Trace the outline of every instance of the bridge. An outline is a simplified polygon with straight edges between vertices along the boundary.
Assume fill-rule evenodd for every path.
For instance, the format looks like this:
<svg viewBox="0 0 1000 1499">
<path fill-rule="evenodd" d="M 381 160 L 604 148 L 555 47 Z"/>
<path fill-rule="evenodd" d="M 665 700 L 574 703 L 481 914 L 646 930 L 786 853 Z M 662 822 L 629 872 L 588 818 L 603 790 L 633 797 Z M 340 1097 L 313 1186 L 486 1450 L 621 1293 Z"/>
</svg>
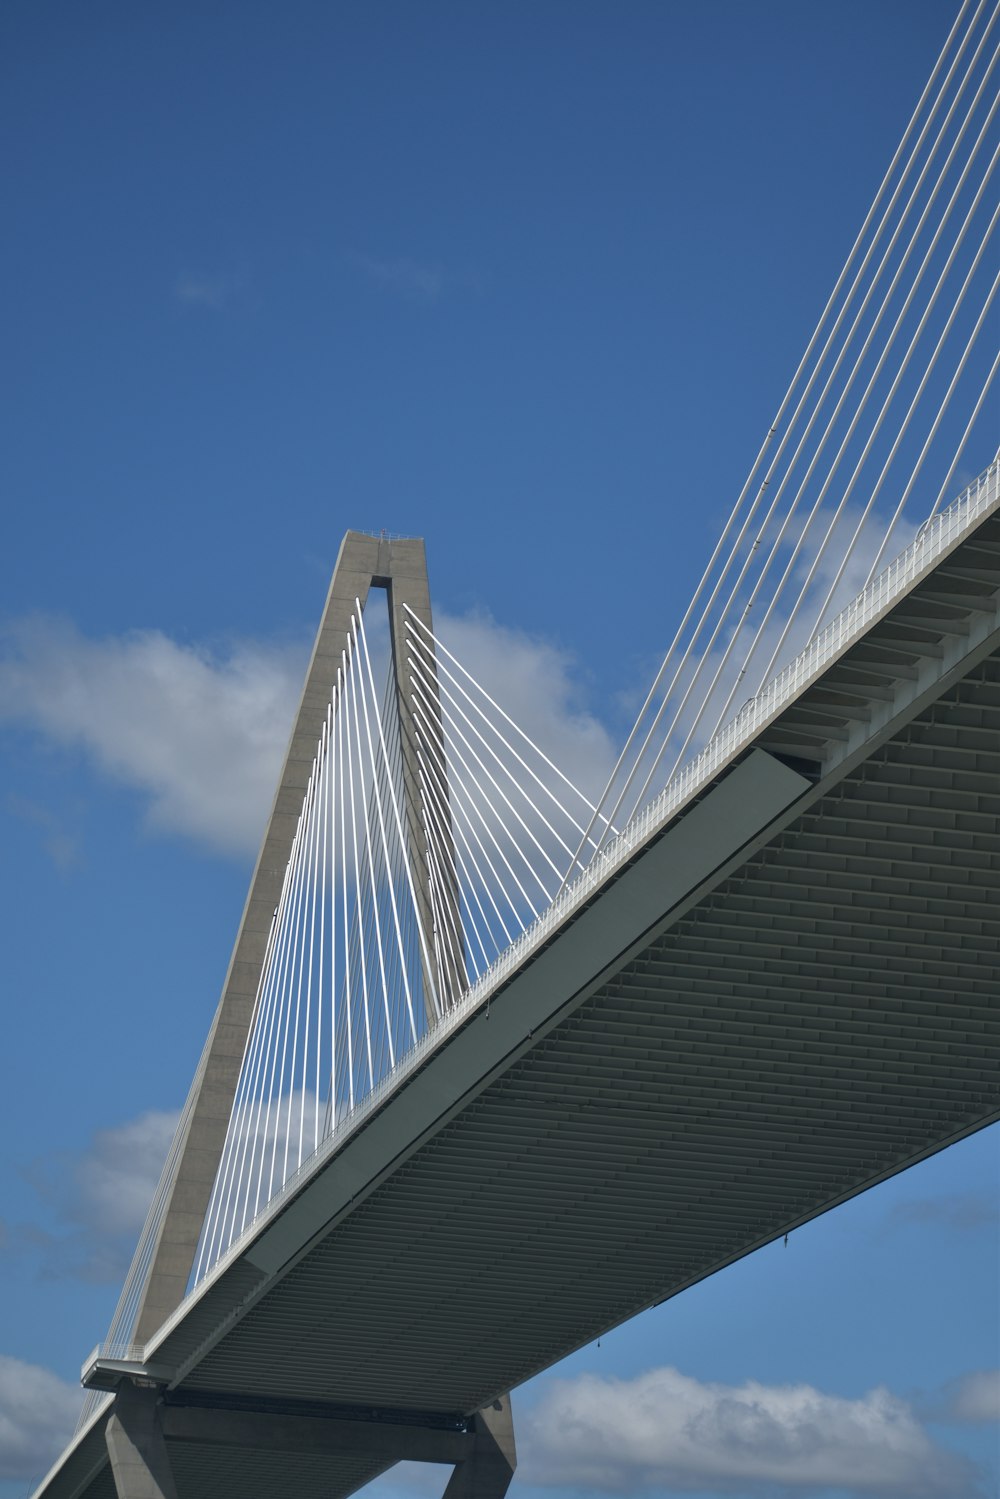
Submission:
<svg viewBox="0 0 1000 1499">
<path fill-rule="evenodd" d="M 993 435 L 978 479 L 956 482 L 983 444 L 995 369 L 980 347 L 998 281 L 990 279 L 989 167 L 978 161 L 997 109 L 989 96 L 991 16 L 964 5 L 604 794 L 591 799 L 568 781 L 436 635 L 422 542 L 350 531 L 343 542 L 221 999 L 111 1330 L 82 1368 L 88 1397 L 75 1438 L 36 1492 L 47 1499 L 348 1496 L 402 1458 L 452 1464 L 446 1498 L 503 1499 L 517 1464 L 510 1391 L 603 1332 L 1000 1116 L 997 821 L 1000 813 L 1000 468 Z"/>
</svg>

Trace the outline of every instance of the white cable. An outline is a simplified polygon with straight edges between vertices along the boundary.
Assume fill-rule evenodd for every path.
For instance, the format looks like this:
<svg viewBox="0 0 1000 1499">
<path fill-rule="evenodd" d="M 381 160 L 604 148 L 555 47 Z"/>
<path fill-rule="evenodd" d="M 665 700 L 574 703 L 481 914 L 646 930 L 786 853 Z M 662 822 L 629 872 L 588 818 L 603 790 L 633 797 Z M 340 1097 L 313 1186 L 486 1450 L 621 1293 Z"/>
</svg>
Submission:
<svg viewBox="0 0 1000 1499">
<path fill-rule="evenodd" d="M 428 817 L 426 772 L 421 759 L 420 732 L 411 713 L 411 737 L 417 761 L 418 806 L 425 837 L 425 862 L 431 902 L 432 931 L 427 935 L 434 948 L 434 967 L 443 985 L 438 1015 L 445 1000 L 450 1008 L 469 985 L 463 949 L 463 930 L 460 906 L 461 893 L 455 866 L 456 853 L 447 785 L 444 789 L 441 814 Z M 431 697 L 436 701 L 437 711 L 431 711 L 427 737 L 436 752 L 443 753 L 443 725 L 441 719 L 437 662 L 432 649 L 428 649 L 428 673 L 433 682 Z M 411 632 L 406 645 L 405 678 L 412 689 L 414 683 L 414 660 L 411 648 L 415 639 L 408 619 L 405 624 Z M 431 836 L 441 840 L 433 870 Z M 406 696 L 401 686 L 398 714 L 403 714 Z M 422 937 L 422 927 L 417 925 L 417 936 Z M 423 625 L 433 642 L 433 632 Z M 400 727 L 400 755 L 402 747 Z M 432 824 L 437 831 L 432 835 Z"/>
<path fill-rule="evenodd" d="M 280 1062 L 277 1069 L 278 1090 L 272 1117 L 271 1102 L 269 1097 L 267 1127 L 271 1132 L 271 1158 L 264 1206 L 274 1193 L 274 1178 L 277 1162 L 278 1140 L 281 1129 L 282 1100 L 288 1084 L 288 1105 L 286 1125 L 286 1166 L 287 1162 L 287 1136 L 291 1128 L 291 1089 L 286 1071 L 289 1032 L 292 1036 L 292 1071 L 297 1041 L 298 998 L 295 1005 L 295 1020 L 293 1024 L 293 993 L 301 994 L 301 976 L 304 952 L 304 936 L 308 918 L 311 827 L 312 823 L 312 797 L 316 764 L 315 758 L 306 793 L 302 834 L 302 866 L 291 943 L 291 957 L 283 999 L 283 1026 Z"/>
<path fill-rule="evenodd" d="M 343 927 L 344 973 L 342 989 L 347 1048 L 348 1110 L 353 1112 L 355 1102 L 354 1091 L 354 1058 L 352 1012 L 352 991 L 350 953 L 350 927 L 347 903 L 347 869 L 345 767 L 343 743 L 343 722 L 345 714 L 343 706 L 344 690 L 342 686 L 344 679 L 344 668 L 338 668 L 338 700 L 339 710 L 336 715 L 338 739 L 338 778 L 339 820 L 341 839 L 341 857 L 340 882 Z M 346 663 L 342 653 L 342 662 Z"/>
<path fill-rule="evenodd" d="M 418 753 L 422 809 L 429 856 L 434 862 L 438 909 L 438 924 L 443 936 L 451 966 L 448 972 L 453 972 L 460 989 L 467 987 L 468 981 L 461 903 L 462 894 L 457 863 L 457 851 L 450 823 L 446 828 L 427 804 L 427 787 L 423 784 L 426 774 Z"/>
<path fill-rule="evenodd" d="M 676 682 L 681 674 L 706 617 L 713 604 L 758 504 L 763 496 L 785 444 L 793 429 L 802 406 L 810 391 L 832 341 L 839 329 L 840 324 L 857 286 L 878 241 L 927 132 L 962 54 L 972 34 L 985 0 L 980 0 L 966 34 L 961 43 L 915 144 L 910 153 L 910 157 L 877 228 L 863 262 L 857 273 L 833 328 L 830 333 L 818 359 L 814 373 L 800 399 L 778 451 L 773 460 L 755 501 L 736 541 L 710 600 L 703 610 L 701 621 L 687 647 L 683 659 L 675 671 L 672 684 Z M 781 415 L 780 411 L 755 462 L 708 567 L 703 575 L 698 587 L 650 690 L 628 739 L 614 767 L 598 806 L 604 805 L 637 736 L 644 718 L 661 684 L 689 620 L 742 503 L 771 436 L 776 429 Z M 849 255 L 837 284 L 825 308 L 806 353 L 798 368 L 786 395 L 782 410 L 787 403 L 797 381 L 801 370 L 846 276 L 848 269 L 870 223 L 879 202 L 898 162 L 918 116 L 938 74 L 967 6 L 963 4 L 948 36 L 889 167 L 863 226 Z M 642 762 L 660 722 L 672 692 L 672 685 L 663 695 L 661 704 L 634 759 L 632 768 L 623 785 L 609 819 L 613 822 L 628 792 L 635 775 Z M 577 851 L 577 858 L 581 855 L 584 844 Z M 876 282 L 881 272 L 881 265 L 876 275 Z M 593 818 L 588 833 L 593 830 Z M 567 882 L 565 878 L 559 893 Z M 605 832 L 600 841 L 604 842 Z M 669 741 L 669 733 L 664 737 Z"/>
<path fill-rule="evenodd" d="M 367 674 L 376 720 L 378 739 L 387 773 L 387 782 L 402 850 L 407 880 L 414 902 L 414 913 L 419 924 L 420 918 L 409 861 L 407 843 L 399 814 L 391 778 L 388 774 L 388 755 L 381 716 L 375 692 L 369 649 L 359 607 L 356 625 L 360 625 L 360 636 L 363 660 Z M 403 953 L 403 947 L 398 907 L 393 883 L 390 877 L 388 886 L 395 932 L 401 958 Z M 416 1040 L 416 1028 L 410 987 L 404 962 L 402 974 L 412 1037 Z M 375 786 L 380 830 L 388 870 L 389 858 L 384 815 L 376 777 Z M 366 709 L 366 730 L 372 762 L 376 761 Z"/>
<path fill-rule="evenodd" d="M 258 1027 L 270 961 L 277 930 L 278 907 L 276 907 L 269 927 L 253 1011 L 248 1029 L 224 1145 L 209 1202 L 194 1279 L 199 1281 L 207 1264 L 213 1263 L 211 1248 L 214 1241 L 216 1223 L 221 1206 L 230 1155 L 233 1149 L 234 1132 L 249 1085 L 249 1065 L 258 1035 Z"/>
<path fill-rule="evenodd" d="M 372 727 L 369 720 L 369 696 L 364 689 L 364 677 L 358 664 L 358 673 L 361 677 L 361 701 L 369 762 L 372 767 L 372 791 L 384 859 L 385 870 L 397 934 L 399 934 L 399 919 L 396 912 L 396 898 L 391 881 L 390 866 L 379 782 L 379 776 L 372 739 Z M 385 1013 L 385 1028 L 390 1068 L 396 1066 L 396 1048 L 393 1041 L 393 1019 L 391 1015 L 387 966 L 385 962 L 385 944 L 382 938 L 382 924 L 379 912 L 378 881 L 372 880 L 372 904 L 375 921 L 375 939 L 378 946 L 379 972 L 382 978 L 382 997 Z M 358 615 L 351 622 L 356 652 L 358 649 Z M 366 837 L 369 841 L 369 866 L 372 861 L 369 830 L 366 829 Z M 375 700 L 375 685 L 372 681 L 372 699 Z M 359 651 L 357 663 L 362 663 Z M 378 715 L 378 702 L 374 710 Z"/>
<path fill-rule="evenodd" d="M 317 989 L 317 1021 L 314 1124 L 314 1152 L 319 1148 L 319 1117 L 321 1093 L 321 1071 L 323 1048 L 323 1019 L 325 990 L 324 981 L 326 901 L 330 812 L 329 798 L 332 758 L 331 730 L 332 704 L 328 704 L 324 730 L 326 752 L 323 763 L 322 830 L 322 861 L 320 907 L 320 940 L 319 969 Z"/>
<path fill-rule="evenodd" d="M 912 252 L 914 245 L 940 189 L 981 96 L 986 80 L 996 61 L 997 53 L 994 53 L 987 72 L 978 89 L 961 125 L 919 218 L 873 322 L 824 430 L 818 446 L 809 464 L 790 507 L 781 525 L 762 570 L 758 576 L 750 595 L 708 688 L 701 700 L 701 706 L 668 773 L 668 781 L 676 772 L 700 723 L 706 708 L 727 664 L 741 629 L 754 605 L 791 521 L 797 511 L 799 503 L 809 483 L 830 434 L 843 409 L 855 378 L 867 353 L 887 307 L 893 295 Z M 876 282 L 896 241 L 917 193 L 922 185 L 941 141 L 956 109 L 967 80 L 980 55 L 990 28 L 996 16 L 995 11 L 986 32 L 979 42 L 959 91 L 949 108 L 927 160 L 923 167 L 911 194 L 910 201 L 893 234 L 876 274 Z M 780 583 L 774 593 L 757 633 L 758 638 L 767 623 L 790 567 L 798 555 L 808 530 L 835 472 L 847 442 L 854 430 L 866 403 L 875 377 L 872 377 L 860 404 L 855 412 L 847 436 L 843 441 L 818 497 L 801 532 L 790 562 Z M 643 795 L 680 718 L 703 667 L 726 620 L 729 608 L 748 569 L 752 554 L 744 566 L 699 664 L 684 696 L 664 737 L 663 745 L 655 760 L 639 798 Z M 848 339 L 821 394 L 820 401 L 824 399 L 832 377 L 836 372 L 876 284 L 874 280 L 862 303 L 848 335 Z M 773 500 L 764 523 L 765 527 L 783 490 L 785 483 L 802 447 L 801 441 Z M 902 312 L 897 316 L 882 356 L 883 360 L 894 340 L 903 316 Z M 982 138 L 982 131 L 964 171 L 968 171 L 975 152 Z M 809 431 L 818 410 L 818 406 L 803 435 L 803 440 Z M 737 688 L 742 676 L 742 672 L 737 680 Z M 911 292 L 916 290 L 916 280 Z M 758 538 L 763 535 L 763 526 Z M 735 693 L 734 687 L 730 700 Z"/>
<path fill-rule="evenodd" d="M 298 835 L 298 826 L 283 877 L 279 901 L 272 922 L 273 937 L 270 954 L 263 973 L 263 1001 L 253 1035 L 253 1045 L 246 1074 L 247 1081 L 227 1169 L 230 1177 L 224 1188 L 225 1195 L 217 1225 L 217 1239 L 214 1235 L 209 1256 L 211 1263 L 223 1253 L 222 1238 L 226 1240 L 225 1248 L 232 1242 L 240 1201 L 240 1192 L 245 1192 L 246 1157 L 251 1136 L 250 1119 L 256 1098 L 269 1036 L 276 1009 L 277 965 L 286 935 L 285 917 L 294 879 L 294 860 Z"/>
<path fill-rule="evenodd" d="M 291 1000 L 300 948 L 299 944 L 300 924 L 305 918 L 306 892 L 308 865 L 308 839 L 313 781 L 310 775 L 304 810 L 301 841 L 301 862 L 290 943 L 291 957 L 282 998 L 283 1022 L 280 1061 L 272 1070 L 269 1085 L 266 1129 L 271 1132 L 271 1155 L 265 1204 L 273 1194 L 281 1111 L 281 1098 L 286 1076 L 285 1070 L 288 1051 L 288 1037 L 291 1024 Z M 255 1208 L 255 1217 L 261 1208 L 260 1193 L 263 1180 L 263 1154 Z M 272 1099 L 275 1077 L 278 1084 L 277 1099 Z"/>
<path fill-rule="evenodd" d="M 448 965 L 443 963 L 440 953 L 436 952 L 439 972 L 454 971 L 458 974 L 465 969 L 459 907 L 460 895 L 457 874 L 454 883 L 454 901 L 447 899 L 445 879 L 440 866 L 438 846 L 438 831 L 432 827 L 431 809 L 428 805 L 426 789 L 422 784 L 421 791 L 423 820 L 427 848 L 429 876 L 432 882 L 434 903 L 437 914 L 437 929 L 441 934 L 440 945 L 447 950 Z M 425 774 L 418 749 L 418 765 L 422 782 Z M 448 992 L 449 986 L 445 985 L 442 992 Z"/>
<path fill-rule="evenodd" d="M 356 908 L 360 897 L 361 883 L 357 831 L 357 817 L 354 788 L 354 755 L 349 738 L 347 760 L 351 826 L 354 857 L 354 883 Z M 368 988 L 367 963 L 365 945 L 362 941 L 359 945 L 359 956 L 361 972 L 362 998 L 369 1091 L 374 1085 Z M 346 687 L 345 698 L 353 702 L 354 693 L 353 670 L 353 657 L 351 661 L 352 675 L 348 676 L 348 655 L 345 651 L 342 655 Z M 348 717 L 348 733 L 350 723 Z"/>
<path fill-rule="evenodd" d="M 336 821 L 336 750 L 334 728 L 334 695 L 329 712 L 330 730 L 329 734 L 330 752 L 328 767 L 328 818 L 329 828 L 328 865 L 330 874 L 329 905 L 329 929 L 330 951 L 329 967 L 330 1065 L 329 1107 L 330 1111 L 330 1131 L 334 1127 L 336 1119 L 337 1041 L 336 1015 L 337 975 L 337 919 L 336 898 L 338 882 L 337 876 Z"/>
<path fill-rule="evenodd" d="M 243 1215 L 239 1232 L 243 1231 L 250 1217 L 250 1195 L 255 1169 L 258 1173 L 253 1216 L 259 1211 L 259 1201 L 267 1143 L 266 1136 L 270 1123 L 271 1098 L 277 1054 L 277 1039 L 280 1028 L 280 1019 L 285 1003 L 285 982 L 289 955 L 295 923 L 295 911 L 299 893 L 305 811 L 303 807 L 293 841 L 289 898 L 282 916 L 280 948 L 273 979 L 273 1001 L 261 1059 L 261 1067 L 255 1090 L 256 1111 L 252 1128 L 248 1128 L 245 1146 L 250 1158 L 245 1153 L 240 1166 L 240 1187 L 243 1193 Z M 265 1072 L 270 1076 L 267 1111 L 262 1134 L 261 1121 L 264 1110 Z M 260 1168 L 255 1167 L 258 1143 L 261 1151 Z M 230 1243 L 236 1232 L 234 1220 Z"/>
<path fill-rule="evenodd" d="M 995 102 L 975 144 L 911 285 L 886 344 L 872 373 L 859 404 L 776 589 L 740 672 L 715 725 L 715 732 L 720 727 L 736 693 L 757 643 L 761 638 L 778 599 L 802 549 L 804 538 L 818 513 L 848 443 L 852 437 L 872 389 L 881 372 L 896 335 L 908 311 L 959 192 L 964 184 L 979 146 L 992 120 L 997 106 Z M 949 271 L 965 237 L 968 226 L 980 203 L 991 173 L 1000 153 L 998 148 L 969 209 L 891 386 L 817 551 L 804 583 L 762 677 L 767 681 L 814 577 L 837 523 L 850 496 L 904 375 Z M 850 556 L 852 541 L 837 576 L 837 582 Z M 905 422 L 897 437 L 896 447 L 905 429 Z M 712 688 L 722 669 L 721 664 Z"/>
<path fill-rule="evenodd" d="M 482 785 L 453 742 L 451 747 L 452 761 L 452 778 L 456 780 L 455 761 L 461 764 L 478 792 L 479 800 L 485 803 L 493 817 L 494 821 L 510 840 L 519 857 L 524 857 Z M 496 838 L 491 826 L 480 810 L 479 801 L 470 798 L 470 804 L 479 816 L 497 851 L 532 911 L 533 916 L 537 918 L 538 912 L 528 896 L 502 848 Z M 547 900 L 551 898 L 538 874 L 528 862 L 524 860 L 529 871 L 540 887 Z M 414 679 L 415 693 L 414 701 L 420 714 L 424 718 L 423 705 L 416 703 L 422 694 L 419 682 Z"/>
<path fill-rule="evenodd" d="M 461 819 L 467 824 L 468 830 L 477 844 L 492 875 L 496 887 L 511 906 L 513 914 L 517 915 L 516 907 L 511 901 L 474 824 L 463 807 L 456 810 L 461 813 L 461 818 L 456 818 L 455 827 L 473 862 L 482 887 L 495 911 L 507 942 L 513 941 L 494 898 L 489 882 L 483 877 L 477 860 L 469 842 Z M 455 774 L 449 777 L 447 766 L 442 757 L 440 768 L 433 763 L 437 753 L 437 747 L 429 744 L 430 755 L 427 762 L 443 792 L 445 787 L 464 789 L 464 784 Z M 431 781 L 433 794 L 437 800 L 438 792 Z M 416 703 L 414 698 L 414 710 L 416 713 Z"/>
<path fill-rule="evenodd" d="M 796 463 L 823 403 L 857 329 L 900 233 L 921 188 L 934 157 L 947 129 L 969 77 L 981 53 L 986 37 L 996 15 L 996 11 L 979 43 L 956 95 L 938 132 L 927 159 L 916 182 L 911 190 L 907 204 L 894 230 L 869 287 L 851 325 L 840 353 L 825 382 L 817 402 L 777 490 L 773 496 L 764 521 L 758 530 L 758 537 L 734 585 L 710 640 L 704 648 L 698 665 L 681 702 L 674 715 L 671 725 L 663 736 L 661 747 L 653 762 L 644 786 L 637 800 L 641 800 L 659 764 L 701 672 L 701 668 L 708 659 L 716 639 L 728 620 L 729 611 L 752 561 L 765 531 L 780 499 L 786 482 Z M 884 298 L 861 355 L 856 362 L 851 376 L 841 396 L 833 416 L 828 423 L 817 450 L 776 541 L 772 546 L 771 559 L 797 507 L 799 499 L 809 479 L 835 420 L 839 413 L 864 354 L 879 323 L 893 291 L 900 271 L 897 275 Z M 700 624 L 686 649 L 684 657 L 675 672 L 670 689 L 666 695 L 647 733 L 640 751 L 621 791 L 611 815 L 613 820 L 617 816 L 652 737 L 664 713 L 673 687 L 688 661 L 701 628 Z M 950 67 L 933 108 L 922 129 L 911 156 L 911 164 L 924 139 L 944 92 L 948 85 L 982 8 L 980 4 L 961 46 Z M 886 213 L 890 213 L 909 170 L 909 164 L 898 184 Z M 912 248 L 914 238 L 919 229 L 919 225 L 911 237 L 909 246 L 904 257 L 904 263 Z M 932 201 L 937 192 L 943 179 L 943 169 L 932 194 Z M 703 697 L 703 703 L 707 701 L 713 688 Z M 774 467 L 773 463 L 768 473 L 768 483 Z M 759 578 L 754 592 L 758 592 L 761 582 Z M 770 565 L 770 558 L 765 567 L 765 575 Z M 742 611 L 745 618 L 749 605 Z M 677 760 L 670 775 L 675 773 Z M 739 627 L 732 638 L 735 640 Z"/>
<path fill-rule="evenodd" d="M 940 492 L 931 511 L 932 516 L 936 514 L 951 482 L 965 445 L 979 415 L 986 396 L 991 386 L 1000 362 L 999 352 L 987 376 L 972 414 L 959 442 Z"/>
<path fill-rule="evenodd" d="M 360 776 L 365 828 L 365 842 L 370 883 L 371 905 L 375 934 L 375 942 L 382 993 L 391 1067 L 395 1062 L 394 1050 L 391 1033 L 392 1029 L 379 908 L 379 904 L 370 831 L 367 780 L 368 763 L 371 763 L 373 791 L 377 782 L 368 719 L 367 697 L 360 662 L 360 650 L 358 644 L 357 621 L 361 606 L 356 600 L 356 611 L 351 620 L 352 643 L 357 664 L 358 690 L 354 695 L 353 712 L 358 760 L 363 769 Z M 368 736 L 370 760 L 365 763 L 358 710 L 358 697 L 360 697 Z"/>
<path fill-rule="evenodd" d="M 442 709 L 446 715 L 453 739 L 453 751 L 465 765 L 464 759 L 454 747 L 454 737 L 459 738 L 484 774 L 498 793 L 557 878 L 561 878 L 561 871 L 549 855 L 516 808 L 488 766 L 467 738 L 453 715 Z M 562 843 L 544 815 L 514 778 L 497 755 L 493 755 L 503 772 L 513 783 L 528 805 L 558 841 Z M 418 663 L 414 660 L 413 665 L 423 687 L 428 687 Z M 541 879 L 535 874 L 536 879 L 548 898 L 548 893 Z M 517 841 L 505 827 L 512 842 L 517 846 Z M 571 852 L 566 844 L 561 844 L 566 852 Z M 525 858 L 528 867 L 532 868 L 530 862 Z"/>
<path fill-rule="evenodd" d="M 439 690 L 480 741 L 505 774 L 514 784 L 565 852 L 572 857 L 573 850 L 558 833 L 535 803 L 518 783 L 512 772 L 447 687 L 441 688 L 439 683 Z M 532 778 L 540 788 L 578 832 L 584 831 L 573 817 L 541 779 L 532 770 L 496 726 L 489 721 L 464 690 L 459 687 L 470 704 L 501 744 Z M 414 663 L 419 671 L 419 657 L 414 657 Z"/>
<path fill-rule="evenodd" d="M 279 906 L 276 939 L 268 974 L 266 1006 L 262 1012 L 256 1053 L 249 1079 L 245 1106 L 238 1136 L 234 1143 L 233 1170 L 225 1206 L 223 1222 L 230 1244 L 237 1233 L 236 1220 L 242 1204 L 243 1214 L 239 1232 L 246 1224 L 251 1180 L 258 1141 L 264 1082 L 271 1056 L 272 1040 L 278 1025 L 281 1006 L 281 978 L 290 929 L 288 915 L 294 897 L 302 819 L 300 815 L 286 869 Z M 232 1204 L 232 1217 L 228 1216 Z"/>
<path fill-rule="evenodd" d="M 385 797 L 392 805 L 398 788 L 402 788 L 404 779 L 402 737 L 400 731 L 400 695 L 393 670 L 387 674 L 378 720 L 382 728 L 386 749 L 381 768 L 385 778 Z M 412 992 L 411 974 L 422 971 L 416 913 L 411 903 L 401 900 L 399 904 L 401 929 L 406 933 L 398 954 L 400 970 Z M 389 840 L 392 851 L 392 877 L 395 889 L 400 890 L 407 886 L 408 844 L 401 825 L 394 815 L 394 823 L 389 826 Z M 407 1007 L 411 1022 L 411 1039 L 415 1041 L 421 1030 L 420 1021 L 412 1003 Z M 422 1017 L 426 1025 L 426 1008 Z"/>
<path fill-rule="evenodd" d="M 303 1026 L 302 1067 L 298 1151 L 296 1168 L 301 1167 L 303 1157 L 305 1104 L 307 1093 L 307 1077 L 316 936 L 317 891 L 320 877 L 320 847 L 323 824 L 322 789 L 326 742 L 324 721 L 318 744 L 315 769 L 316 791 L 314 795 L 309 934 L 308 945 L 308 962 L 306 978 L 306 1001 Z M 291 1095 L 294 1091 L 295 1056 L 293 1051 L 291 1078 Z M 286 1177 L 287 1173 L 288 1138 L 286 1134 Z M 289 1107 L 289 1126 L 291 1115 L 291 1101 Z M 296 1025 L 298 1021 L 297 1006 Z"/>
<path fill-rule="evenodd" d="M 408 617 L 405 622 L 413 639 L 428 654 L 428 646 L 413 629 L 411 620 L 416 622 L 428 637 L 434 648 L 434 656 L 439 652 L 448 658 L 471 683 L 490 705 L 509 725 L 590 811 L 596 813 L 598 809 L 505 711 L 412 610 L 405 604 Z M 436 669 L 445 675 L 474 707 L 474 701 L 454 675 L 440 660 L 435 660 Z M 519 761 L 540 786 L 555 800 L 553 793 L 518 755 Z M 578 831 L 584 832 L 583 826 L 570 817 Z M 484 720 L 489 721 L 483 713 Z"/>
<path fill-rule="evenodd" d="M 512 938 L 504 925 L 502 916 L 491 893 L 466 836 L 464 828 L 456 821 L 455 830 L 469 855 L 476 873 L 476 880 L 471 879 L 462 850 L 456 842 L 455 849 L 465 890 L 471 892 L 482 917 L 485 929 L 494 945 L 496 954 L 501 950 L 494 937 L 492 927 L 479 899 L 478 889 L 482 888 L 490 901 L 508 943 Z M 418 750 L 418 761 L 424 781 L 425 794 L 436 803 L 437 797 L 436 789 L 430 778 L 432 771 L 425 761 L 422 751 Z M 475 934 L 483 953 L 484 962 L 489 965 L 490 960 L 487 956 L 478 927 L 470 919 L 470 927 Z"/>
<path fill-rule="evenodd" d="M 900 445 L 912 417 L 923 395 L 942 348 L 953 326 L 969 286 L 981 260 L 1000 212 L 998 205 L 954 302 L 896 436 L 835 577 L 829 588 L 809 636 L 813 638 L 821 623 Z M 863 586 L 868 584 L 901 516 L 954 389 L 981 329 L 997 288 L 995 280 L 935 417 L 916 463 L 886 530 L 881 545 Z M 770 664 L 763 675 L 766 681 L 770 670 Z"/>
<path fill-rule="evenodd" d="M 495 867 L 491 857 L 478 832 L 471 813 L 474 813 L 522 897 L 534 916 L 538 914 L 491 827 L 481 811 L 478 798 L 473 798 L 461 777 L 452 764 L 450 779 L 451 788 L 465 798 L 465 803 L 458 806 L 457 810 L 479 847 L 494 878 L 496 888 L 510 907 L 515 919 L 524 927 L 517 905 Z M 490 888 L 487 883 L 485 888 L 490 895 Z M 506 924 L 500 921 L 507 934 Z"/>
<path fill-rule="evenodd" d="M 307 936 L 307 929 L 312 933 L 315 916 L 315 848 L 317 829 L 316 808 L 320 751 L 318 745 L 307 790 L 307 803 L 309 810 L 306 826 L 304 891 L 295 988 L 296 994 L 293 1019 L 289 1000 L 290 1027 L 292 1036 L 292 1049 L 287 1078 L 288 1092 L 281 1184 L 287 1179 L 299 1038 L 303 980 L 306 969 L 306 952 L 308 947 L 310 971 L 312 958 L 312 942 Z"/>
</svg>

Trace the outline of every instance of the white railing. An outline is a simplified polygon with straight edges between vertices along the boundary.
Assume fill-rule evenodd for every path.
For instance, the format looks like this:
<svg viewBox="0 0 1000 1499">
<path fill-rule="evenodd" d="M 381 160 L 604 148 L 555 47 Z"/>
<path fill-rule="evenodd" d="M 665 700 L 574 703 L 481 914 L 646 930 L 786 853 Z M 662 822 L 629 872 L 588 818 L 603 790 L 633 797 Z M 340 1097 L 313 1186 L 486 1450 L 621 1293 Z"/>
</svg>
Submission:
<svg viewBox="0 0 1000 1499">
<path fill-rule="evenodd" d="M 143 1362 L 144 1344 L 117 1342 L 110 1340 L 96 1345 L 82 1365 L 81 1372 L 81 1380 L 99 1359 L 123 1362 Z"/>
</svg>

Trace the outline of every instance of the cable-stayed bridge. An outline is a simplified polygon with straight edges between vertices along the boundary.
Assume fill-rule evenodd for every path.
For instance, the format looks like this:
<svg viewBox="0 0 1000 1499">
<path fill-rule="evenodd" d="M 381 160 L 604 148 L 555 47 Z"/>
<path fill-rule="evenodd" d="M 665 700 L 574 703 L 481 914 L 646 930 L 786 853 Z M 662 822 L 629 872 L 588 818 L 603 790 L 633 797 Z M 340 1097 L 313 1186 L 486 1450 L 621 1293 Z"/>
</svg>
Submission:
<svg viewBox="0 0 1000 1499">
<path fill-rule="evenodd" d="M 453 1464 L 447 1496 L 505 1494 L 516 1462 L 508 1391 L 576 1346 L 1000 1115 L 997 879 L 1000 778 L 1000 490 L 994 417 L 995 9 L 964 5 L 603 794 L 577 789 L 435 633 L 422 542 L 350 532 L 343 543 L 220 1004 L 108 1337 L 83 1367 L 89 1395 L 75 1440 L 37 1491 L 54 1499 L 351 1494 L 401 1457 Z"/>
</svg>

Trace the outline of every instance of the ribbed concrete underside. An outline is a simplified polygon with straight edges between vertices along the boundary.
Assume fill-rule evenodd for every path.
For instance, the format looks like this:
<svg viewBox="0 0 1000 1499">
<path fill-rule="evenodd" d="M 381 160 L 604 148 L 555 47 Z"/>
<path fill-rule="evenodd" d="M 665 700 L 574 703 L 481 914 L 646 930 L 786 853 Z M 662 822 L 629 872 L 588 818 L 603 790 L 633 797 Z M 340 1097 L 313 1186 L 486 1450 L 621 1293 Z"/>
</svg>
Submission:
<svg viewBox="0 0 1000 1499">
<path fill-rule="evenodd" d="M 993 657 L 845 780 L 637 958 L 466 1109 L 288 1274 L 185 1380 L 186 1387 L 469 1412 L 607 1328 L 813 1213 L 994 1115 L 998 1105 L 1000 902 L 996 832 L 1000 810 L 1000 663 Z"/>
</svg>

